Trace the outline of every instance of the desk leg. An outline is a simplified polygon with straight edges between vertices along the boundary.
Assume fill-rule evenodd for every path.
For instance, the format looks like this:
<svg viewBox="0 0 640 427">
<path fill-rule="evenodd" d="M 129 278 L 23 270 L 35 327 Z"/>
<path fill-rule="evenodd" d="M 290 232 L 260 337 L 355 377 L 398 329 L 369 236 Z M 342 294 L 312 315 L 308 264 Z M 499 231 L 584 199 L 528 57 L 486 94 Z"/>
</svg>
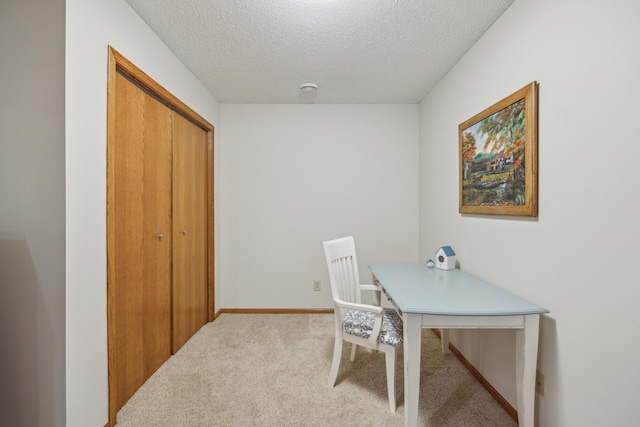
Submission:
<svg viewBox="0 0 640 427">
<path fill-rule="evenodd" d="M 449 345 L 449 329 L 441 329 L 441 341 L 442 353 L 446 355 L 450 354 Z"/>
<path fill-rule="evenodd" d="M 418 314 L 411 314 L 403 313 L 403 320 L 404 362 L 404 393 L 405 427 L 415 427 L 417 424 L 419 395 L 420 375 L 421 344 L 422 316 Z"/>
<path fill-rule="evenodd" d="M 517 396 L 517 404 L 519 427 L 534 427 L 535 384 L 539 330 L 539 315 L 524 315 L 524 328 L 516 330 L 516 374 Z"/>
</svg>

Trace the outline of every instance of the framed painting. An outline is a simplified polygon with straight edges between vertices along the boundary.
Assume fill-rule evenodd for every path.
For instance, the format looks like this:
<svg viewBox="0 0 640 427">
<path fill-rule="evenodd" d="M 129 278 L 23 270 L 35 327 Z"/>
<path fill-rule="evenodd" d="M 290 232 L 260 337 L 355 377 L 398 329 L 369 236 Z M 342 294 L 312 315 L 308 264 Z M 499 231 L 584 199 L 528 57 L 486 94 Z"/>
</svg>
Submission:
<svg viewBox="0 0 640 427">
<path fill-rule="evenodd" d="M 537 125 L 537 82 L 534 81 L 459 125 L 459 212 L 465 214 L 480 214 L 526 216 L 536 217 L 538 213 L 537 174 Z"/>
</svg>

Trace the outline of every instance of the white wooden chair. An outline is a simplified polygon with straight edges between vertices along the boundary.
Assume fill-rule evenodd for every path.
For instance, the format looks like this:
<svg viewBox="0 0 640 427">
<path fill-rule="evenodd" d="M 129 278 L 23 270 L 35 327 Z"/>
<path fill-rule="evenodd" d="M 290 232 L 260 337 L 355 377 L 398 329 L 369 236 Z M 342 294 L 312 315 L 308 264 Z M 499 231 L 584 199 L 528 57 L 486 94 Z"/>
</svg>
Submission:
<svg viewBox="0 0 640 427">
<path fill-rule="evenodd" d="M 323 242 L 325 254 L 329 271 L 330 281 L 334 303 L 335 325 L 335 338 L 333 358 L 328 385 L 333 388 L 336 380 L 342 355 L 342 342 L 346 341 L 352 344 L 350 361 L 355 361 L 357 346 L 361 346 L 385 352 L 388 396 L 391 411 L 395 412 L 396 405 L 395 396 L 395 371 L 396 349 L 402 342 L 402 320 L 394 310 L 374 305 L 362 304 L 360 291 L 365 290 L 371 290 L 378 294 L 378 304 L 380 288 L 374 285 L 360 285 L 358 268 L 353 237 L 346 237 L 330 241 Z"/>
</svg>

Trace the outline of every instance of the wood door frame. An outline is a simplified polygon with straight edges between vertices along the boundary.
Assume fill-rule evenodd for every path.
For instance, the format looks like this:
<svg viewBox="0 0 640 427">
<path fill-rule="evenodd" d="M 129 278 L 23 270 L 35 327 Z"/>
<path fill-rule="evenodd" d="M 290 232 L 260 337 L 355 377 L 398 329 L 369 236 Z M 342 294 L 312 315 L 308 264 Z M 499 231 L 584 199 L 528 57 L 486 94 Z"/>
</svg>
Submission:
<svg viewBox="0 0 640 427">
<path fill-rule="evenodd" d="M 178 112 L 207 132 L 207 154 L 206 165 L 207 207 L 207 321 L 211 323 L 215 318 L 214 223 L 214 177 L 213 173 L 214 161 L 214 126 L 156 82 L 140 69 L 109 45 L 108 50 L 107 103 L 107 318 L 109 403 L 108 407 L 109 417 L 108 426 L 115 426 L 117 413 L 115 389 L 112 385 L 115 375 L 114 327 L 115 309 L 113 305 L 114 295 L 114 290 L 110 283 L 110 279 L 114 273 L 114 266 L 109 263 L 109 254 L 111 249 L 109 207 L 112 203 L 111 196 L 108 189 L 112 181 L 110 174 L 113 169 L 109 164 L 110 159 L 108 153 L 114 143 L 115 133 L 115 104 L 116 100 L 115 85 L 116 73 L 120 72 L 172 109 Z"/>
</svg>

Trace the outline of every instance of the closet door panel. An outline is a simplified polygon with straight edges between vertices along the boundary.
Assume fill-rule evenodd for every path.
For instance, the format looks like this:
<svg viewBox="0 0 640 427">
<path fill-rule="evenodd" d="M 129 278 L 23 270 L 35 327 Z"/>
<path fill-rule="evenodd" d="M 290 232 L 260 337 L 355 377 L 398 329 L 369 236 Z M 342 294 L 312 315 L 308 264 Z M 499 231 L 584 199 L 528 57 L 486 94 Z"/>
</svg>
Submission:
<svg viewBox="0 0 640 427">
<path fill-rule="evenodd" d="M 143 91 L 119 73 L 116 79 L 116 142 L 109 150 L 109 241 L 108 262 L 113 265 L 109 286 L 113 288 L 115 315 L 114 327 L 117 407 L 121 407 L 146 380 L 171 356 L 171 166 L 172 114 L 170 109 Z"/>
<path fill-rule="evenodd" d="M 174 354 L 207 320 L 207 226 L 206 222 L 207 212 L 206 176 L 207 146 L 207 133 L 203 130 L 179 114 L 174 112 L 173 139 L 173 223 L 174 231 L 173 272 L 173 350 Z"/>
</svg>

